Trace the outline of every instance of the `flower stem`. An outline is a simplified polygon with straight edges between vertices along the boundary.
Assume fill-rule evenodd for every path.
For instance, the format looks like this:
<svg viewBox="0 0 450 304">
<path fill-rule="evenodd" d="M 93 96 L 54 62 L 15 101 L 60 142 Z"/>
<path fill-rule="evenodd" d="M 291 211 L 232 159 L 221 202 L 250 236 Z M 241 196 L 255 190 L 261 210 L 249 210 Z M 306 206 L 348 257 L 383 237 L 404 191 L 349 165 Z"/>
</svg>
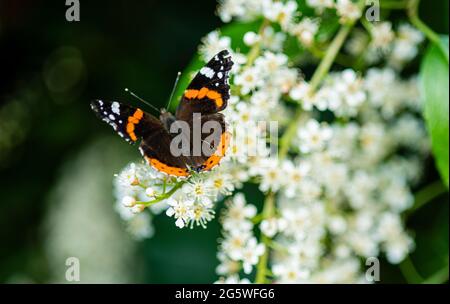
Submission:
<svg viewBox="0 0 450 304">
<path fill-rule="evenodd" d="M 419 273 L 417 271 L 409 256 L 407 256 L 399 266 L 402 273 L 408 283 L 413 284 L 417 284 L 423 281 L 423 279 Z"/>
<path fill-rule="evenodd" d="M 183 186 L 182 185 L 187 181 L 181 181 L 171 188 L 171 190 L 160 195 L 153 200 L 146 202 L 136 202 L 145 206 L 146 207 L 148 207 L 159 202 L 168 198 L 173 194 L 179 189 Z"/>
<path fill-rule="evenodd" d="M 310 82 L 310 89 L 313 93 L 317 89 L 321 82 L 328 72 L 337 55 L 343 44 L 354 24 L 354 22 L 342 26 L 339 31 L 333 40 L 328 49 L 324 57 L 320 63 L 312 78 Z"/>
<path fill-rule="evenodd" d="M 257 271 L 255 281 L 255 283 L 260 284 L 266 283 L 266 277 L 269 271 L 267 266 L 269 257 L 269 247 L 271 240 L 270 238 L 261 233 L 261 241 L 265 246 L 265 250 L 263 254 L 260 258 L 257 265 Z M 262 213 L 264 219 L 269 218 L 273 216 L 274 210 L 275 197 L 273 192 L 269 192 L 266 197 Z"/>
<path fill-rule="evenodd" d="M 258 56 L 260 52 L 261 48 L 261 43 L 260 41 L 256 43 L 252 46 L 252 47 L 248 53 L 248 59 L 246 64 L 245 67 L 250 67 Z M 269 20 L 265 19 L 264 19 L 258 31 L 258 34 L 259 36 L 263 35 L 264 30 L 269 24 L 270 23 Z"/>
<path fill-rule="evenodd" d="M 280 145 L 279 154 L 278 154 L 280 159 L 284 159 L 287 155 L 292 140 L 296 133 L 298 121 L 299 121 L 302 113 L 302 111 L 301 107 L 299 107 L 296 112 L 293 118 L 293 122 L 289 124 L 284 134 L 283 135 L 280 139 Z"/>
<path fill-rule="evenodd" d="M 381 9 L 396 10 L 401 10 L 406 8 L 408 3 L 406 0 L 399 1 L 397 0 L 393 1 L 387 0 L 382 0 L 381 2 L 380 0 L 380 5 Z"/>
<path fill-rule="evenodd" d="M 449 59 L 448 50 L 443 44 L 438 34 L 436 33 L 421 20 L 418 15 L 418 9 L 420 0 L 410 0 L 407 7 L 407 12 L 410 20 L 413 25 L 418 29 L 433 43 L 437 46 L 446 60 L 447 64 L 449 63 Z"/>
<path fill-rule="evenodd" d="M 426 279 L 422 281 L 422 284 L 441 284 L 447 282 L 449 278 L 449 272 L 448 255 L 447 257 L 447 265 L 436 272 L 432 275 Z"/>
<path fill-rule="evenodd" d="M 414 205 L 409 209 L 405 215 L 407 217 L 428 203 L 432 201 L 436 198 L 448 191 L 444 184 L 439 180 L 426 186 L 417 192 L 415 193 L 414 200 Z"/>
</svg>

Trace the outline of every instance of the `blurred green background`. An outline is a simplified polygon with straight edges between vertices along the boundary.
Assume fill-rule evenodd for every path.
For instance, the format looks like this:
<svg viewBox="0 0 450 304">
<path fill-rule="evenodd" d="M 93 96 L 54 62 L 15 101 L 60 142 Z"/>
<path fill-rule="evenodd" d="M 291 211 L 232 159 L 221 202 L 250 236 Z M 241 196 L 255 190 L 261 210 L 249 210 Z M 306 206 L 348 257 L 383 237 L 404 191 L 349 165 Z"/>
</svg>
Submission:
<svg viewBox="0 0 450 304">
<path fill-rule="evenodd" d="M 123 89 L 128 87 L 157 106 L 164 106 L 168 98 L 176 73 L 186 67 L 195 53 L 202 36 L 221 25 L 215 14 L 216 1 L 145 1 L 133 3 L 126 1 L 81 1 L 81 22 L 67 22 L 65 18 L 66 7 L 63 1 L 1 0 L 0 5 L 0 233 L 0 282 L 63 282 L 65 268 L 64 261 L 69 256 L 78 256 L 81 261 L 82 281 L 103 282 L 205 283 L 215 281 L 217 239 L 220 235 L 218 221 L 211 222 L 207 229 L 179 230 L 166 215 L 154 218 L 155 237 L 143 242 L 134 242 L 124 231 L 124 227 L 112 207 L 112 178 L 126 163 L 139 157 L 138 151 L 114 136 L 107 125 L 99 122 L 90 110 L 89 101 L 94 98 L 113 99 L 137 105 L 137 101 L 127 96 Z M 415 232 L 417 245 L 411 259 L 421 276 L 428 277 L 448 265 L 448 194 L 444 194 L 408 218 L 408 228 Z M 420 16 L 438 32 L 448 34 L 448 1 L 423 1 Z M 400 268 L 383 263 L 381 273 L 383 282 L 405 282 Z M 425 184 L 438 179 L 431 158 Z M 249 188 L 248 197 L 255 202 L 261 201 L 255 190 Z M 437 13 L 447 12 L 445 18 L 434 18 Z"/>
</svg>

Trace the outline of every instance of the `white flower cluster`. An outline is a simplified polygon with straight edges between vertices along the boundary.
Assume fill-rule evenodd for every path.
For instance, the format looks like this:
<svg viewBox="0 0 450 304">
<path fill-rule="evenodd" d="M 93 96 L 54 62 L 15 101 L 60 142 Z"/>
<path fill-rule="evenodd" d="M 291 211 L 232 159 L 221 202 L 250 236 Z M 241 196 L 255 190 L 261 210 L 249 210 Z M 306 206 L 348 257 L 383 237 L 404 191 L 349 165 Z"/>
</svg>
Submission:
<svg viewBox="0 0 450 304">
<path fill-rule="evenodd" d="M 257 210 L 255 206 L 251 204 L 247 204 L 245 197 L 242 193 L 238 193 L 231 199 L 227 200 L 225 213 L 222 219 L 224 238 L 221 242 L 220 251 L 217 256 L 220 262 L 216 270 L 219 275 L 230 277 L 238 276 L 239 272 L 242 268 L 245 274 L 251 273 L 253 266 L 257 264 L 259 257 L 264 253 L 265 249 L 264 245 L 259 243 L 253 233 L 253 227 L 252 218 L 256 216 Z"/>
<path fill-rule="evenodd" d="M 216 170 L 206 178 L 202 175 L 198 175 L 188 180 L 184 180 L 171 177 L 157 171 L 147 164 L 139 164 L 131 163 L 116 176 L 115 185 L 117 201 L 116 210 L 127 223 L 129 232 L 138 239 L 151 237 L 153 233 L 151 226 L 151 214 L 158 214 L 165 210 L 166 215 L 174 218 L 176 226 L 180 228 L 187 226 L 193 227 L 195 225 L 205 227 L 207 222 L 214 218 L 215 213 L 213 203 L 225 195 L 231 194 L 234 189 L 234 183 L 231 175 L 224 170 Z M 144 212 L 148 206 L 149 213 Z"/>
<path fill-rule="evenodd" d="M 388 21 L 383 21 L 370 26 L 368 35 L 361 32 L 357 32 L 348 43 L 347 50 L 353 55 L 363 55 L 366 61 L 372 65 L 386 59 L 391 67 L 398 69 L 402 68 L 406 63 L 413 59 L 417 55 L 420 43 L 424 41 L 424 34 L 407 23 L 400 24 L 396 30 L 393 27 L 392 23 Z"/>
<path fill-rule="evenodd" d="M 296 17 L 302 14 L 297 10 L 298 6 L 297 2 L 292 0 L 286 1 L 260 0 L 222 0 L 218 10 L 218 13 L 223 22 L 229 22 L 233 18 L 245 21 L 250 21 L 262 16 L 272 22 L 279 23 L 284 31 L 288 31 L 293 22 Z M 306 0 L 307 5 L 313 8 L 320 14 L 326 9 L 334 10 L 339 17 L 342 24 L 360 18 L 362 14 L 361 8 L 354 2 L 350 0 Z"/>
<path fill-rule="evenodd" d="M 403 51 L 410 47 L 409 55 L 402 54 L 402 63 L 410 60 L 417 54 L 417 46 L 422 40 L 421 35 L 409 25 L 403 24 L 390 42 L 392 49 L 390 54 L 384 53 L 388 65 L 384 68 L 369 68 L 363 75 L 350 68 L 329 74 L 313 94 L 310 89 L 310 83 L 291 64 L 281 45 L 270 47 L 265 43 L 265 29 L 258 33 L 248 32 L 243 36 L 245 45 L 261 47 L 257 58 L 248 58 L 236 70 L 234 80 L 235 94 L 229 117 L 240 124 L 253 120 L 271 120 L 279 113 L 285 113 L 280 125 L 284 126 L 290 117 L 288 103 L 297 102 L 303 110 L 290 150 L 289 158 L 258 157 L 246 158 L 239 164 L 243 176 L 249 174 L 249 181 L 256 181 L 262 193 L 276 192 L 276 212 L 270 217 L 262 219 L 258 227 L 262 234 L 271 239 L 264 250 L 272 250 L 271 271 L 275 282 L 362 282 L 360 258 L 379 256 L 382 251 L 391 263 L 399 263 L 414 248 L 414 241 L 405 230 L 401 218 L 401 213 L 412 206 L 413 198 L 410 188 L 420 177 L 422 162 L 428 151 L 428 140 L 421 119 L 416 115 L 420 108 L 417 78 L 401 79 L 397 71 L 399 61 L 393 60 L 394 49 L 404 42 Z M 239 194 L 233 200 L 223 218 L 224 235 L 218 256 L 221 263 L 217 269 L 222 281 L 228 276 L 235 281 L 239 274 L 249 274 L 251 262 L 246 264 L 234 250 L 236 245 L 243 251 L 247 246 L 254 247 L 254 257 L 262 252 L 256 250 L 257 242 L 246 243 L 253 237 L 254 208 L 241 206 L 240 223 L 230 227 L 227 222 L 236 216 L 231 208 L 243 199 Z M 291 1 L 277 1 L 276 5 L 284 8 L 284 18 L 278 18 L 275 9 L 270 14 L 261 7 L 259 13 L 253 5 L 251 14 L 240 13 L 247 16 L 262 16 L 269 20 L 270 36 L 278 35 L 280 45 L 290 36 L 296 37 L 302 46 L 312 45 L 320 25 L 316 17 L 304 17 L 297 21 L 298 13 Z M 359 18 L 362 13 L 352 1 L 310 1 L 306 2 L 319 11 L 335 8 L 343 23 Z M 229 0 L 218 10 L 226 15 L 226 5 L 237 1 Z M 273 23 L 279 23 L 281 30 L 277 33 L 273 32 Z M 241 17 L 228 11 L 232 17 Z M 362 32 L 358 28 L 353 35 Z M 262 100 L 271 102 L 258 104 Z M 371 49 L 375 42 L 370 42 Z"/>
<path fill-rule="evenodd" d="M 381 34 L 392 30 L 386 22 L 373 25 L 369 40 L 363 29 L 354 29 L 346 49 L 356 59 L 365 48 L 381 50 L 379 60 L 385 59 L 385 67 L 369 67 L 361 72 L 352 67 L 327 73 L 317 85 L 298 70 L 310 58 L 304 50 L 315 46 L 320 25 L 319 16 L 326 10 L 332 10 L 343 24 L 360 18 L 363 10 L 351 0 L 308 0 L 307 4 L 315 9 L 317 16 L 301 16 L 295 1 L 223 0 L 217 12 L 225 23 L 235 18 L 246 21 L 265 18 L 259 31 L 243 33 L 240 41 L 251 48 L 247 55 L 231 48 L 231 39 L 215 30 L 205 37 L 198 51 L 205 61 L 222 49 L 230 50 L 234 63 L 231 84 L 231 97 L 224 112 L 232 133 L 232 142 L 220 166 L 209 172 L 181 180 L 165 176 L 146 165 L 131 164 L 118 175 L 116 182 L 118 209 L 125 219 L 134 219 L 147 206 L 153 214 L 165 210 L 178 227 L 205 226 L 215 215 L 215 203 L 248 183 L 255 183 L 268 199 L 259 214 L 255 206 L 262 206 L 262 202 L 247 203 L 243 194 L 239 193 L 228 199 L 222 218 L 223 232 L 218 254 L 219 264 L 216 271 L 221 278 L 218 283 L 248 283 L 257 264 L 257 272 L 264 268 L 263 282 L 363 282 L 360 258 L 376 257 L 383 253 L 391 263 L 400 263 L 414 247 L 414 241 L 405 229 L 401 214 L 413 205 L 413 197 L 410 188 L 419 180 L 423 161 L 430 149 L 422 121 L 417 114 L 420 107 L 416 77 L 401 78 L 397 69 L 415 56 L 422 36 L 409 25 L 402 24 L 395 35 Z M 299 43 L 301 52 L 294 58 L 284 51 L 285 42 L 292 38 Z M 278 156 L 273 151 L 273 145 L 284 151 Z M 270 262 L 260 265 L 261 257 L 267 257 Z M 274 121 L 279 129 L 269 128 Z M 258 229 L 262 238 L 257 241 Z M 145 231 L 136 235 L 145 236 Z M 292 115 L 294 107 L 298 113 Z"/>
</svg>

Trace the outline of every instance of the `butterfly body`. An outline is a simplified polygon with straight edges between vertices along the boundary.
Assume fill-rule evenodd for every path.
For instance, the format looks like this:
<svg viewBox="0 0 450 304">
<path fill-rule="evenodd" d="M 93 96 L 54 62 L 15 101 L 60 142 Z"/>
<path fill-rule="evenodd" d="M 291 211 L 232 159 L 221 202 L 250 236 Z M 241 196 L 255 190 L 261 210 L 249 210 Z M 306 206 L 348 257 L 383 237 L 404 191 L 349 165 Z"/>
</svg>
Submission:
<svg viewBox="0 0 450 304">
<path fill-rule="evenodd" d="M 97 116 L 110 125 L 122 138 L 131 143 L 135 143 L 140 140 L 139 150 L 148 163 L 157 170 L 173 176 L 188 176 L 193 172 L 199 172 L 211 170 L 214 166 L 218 165 L 225 153 L 230 136 L 226 129 L 225 117 L 219 112 L 226 108 L 229 97 L 229 86 L 228 82 L 229 72 L 233 64 L 227 51 L 222 51 L 215 56 L 199 71 L 185 91 L 174 115 L 162 108 L 159 118 L 139 109 L 117 102 L 110 102 L 99 100 L 91 101 L 91 106 Z M 213 131 L 203 133 L 203 128 L 213 123 L 220 128 L 220 132 Z M 174 140 L 179 140 L 184 144 L 189 143 L 188 148 L 184 148 L 181 154 Z M 179 128 L 181 132 L 173 132 Z"/>
</svg>

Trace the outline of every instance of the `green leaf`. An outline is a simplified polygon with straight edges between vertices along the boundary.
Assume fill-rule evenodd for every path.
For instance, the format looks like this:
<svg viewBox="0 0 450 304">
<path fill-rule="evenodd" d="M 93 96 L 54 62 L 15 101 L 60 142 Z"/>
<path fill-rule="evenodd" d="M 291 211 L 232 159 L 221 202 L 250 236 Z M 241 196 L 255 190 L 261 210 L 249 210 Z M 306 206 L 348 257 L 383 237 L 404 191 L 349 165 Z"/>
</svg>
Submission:
<svg viewBox="0 0 450 304">
<path fill-rule="evenodd" d="M 448 189 L 449 183 L 449 89 L 448 85 L 449 81 L 449 69 L 448 62 L 445 57 L 436 45 L 431 45 L 425 55 L 421 67 L 421 87 L 424 100 L 424 115 L 426 122 L 427 128 L 431 138 L 433 152 L 437 167 L 444 182 Z M 448 35 L 441 41 L 446 47 L 448 59 Z"/>
</svg>

